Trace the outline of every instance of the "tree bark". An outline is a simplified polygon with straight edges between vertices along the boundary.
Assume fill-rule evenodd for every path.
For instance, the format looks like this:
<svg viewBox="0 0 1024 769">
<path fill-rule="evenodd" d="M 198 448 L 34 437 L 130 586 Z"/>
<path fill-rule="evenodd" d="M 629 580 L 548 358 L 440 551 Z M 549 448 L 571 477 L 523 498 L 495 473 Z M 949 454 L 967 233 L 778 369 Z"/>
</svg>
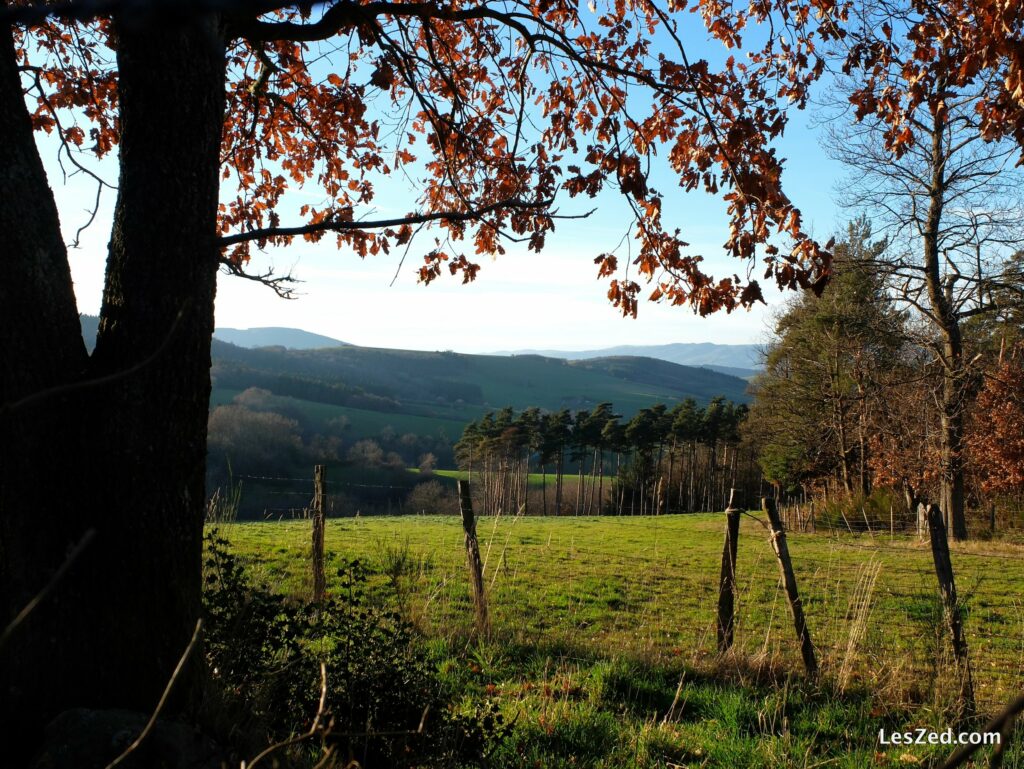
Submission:
<svg viewBox="0 0 1024 769">
<path fill-rule="evenodd" d="M 57 469 L 44 494 L 37 487 L 46 454 L 40 440 L 16 431 L 7 452 L 26 452 L 20 462 L 29 480 L 11 483 L 12 468 L 4 462 L 2 551 L 4 609 L 9 611 L 42 586 L 72 542 L 86 529 L 95 529 L 95 538 L 54 596 L 20 628 L 4 674 L 6 727 L 34 730 L 68 706 L 121 707 L 152 711 L 188 641 L 200 609 L 205 447 L 214 294 L 219 251 L 216 239 L 219 151 L 224 109 L 224 47 L 216 16 L 191 15 L 187 24 L 152 16 L 116 20 L 121 138 L 119 190 L 110 244 L 100 329 L 94 354 L 85 366 L 80 330 L 67 328 L 77 314 L 64 268 L 46 275 L 50 262 L 59 262 L 51 244 L 60 237 L 55 215 L 44 212 L 47 250 L 31 257 L 56 299 L 25 308 L 10 327 L 13 336 L 39 333 L 32 327 L 60 328 L 60 347 L 26 352 L 26 363 L 71 352 L 57 377 L 81 383 L 62 401 L 49 401 L 30 418 L 61 428 L 60 438 L 49 447 Z M 194 665 L 175 685 L 179 704 L 193 692 L 200 666 Z M 11 107 L 5 66 L 4 119 Z M 47 385 L 45 376 L 37 375 L 29 388 Z M 38 208 L 38 193 L 24 197 Z M 11 192 L 3 189 L 5 215 Z"/>
<path fill-rule="evenodd" d="M 944 356 L 949 365 L 943 369 L 940 428 L 941 440 L 940 510 L 945 511 L 945 524 L 955 540 L 966 540 L 968 536 L 966 528 L 964 446 L 964 404 L 963 400 L 964 382 L 962 343 L 958 326 L 954 325 L 944 345 Z"/>
<path fill-rule="evenodd" d="M 931 134 L 931 173 L 928 208 L 923 235 L 925 282 L 934 320 L 942 336 L 942 378 L 940 437 L 940 508 L 945 512 L 947 529 L 952 532 L 954 539 L 963 540 L 967 538 L 964 489 L 962 380 L 963 376 L 963 351 L 959 320 L 941 277 L 939 243 L 946 190 L 945 170 L 946 152 L 943 142 L 945 124 L 942 116 L 936 115 Z"/>
<path fill-rule="evenodd" d="M 4 330 L 4 365 L 0 365 L 0 621 L 4 626 L 41 591 L 64 561 L 69 549 L 89 528 L 76 507 L 67 505 L 67 492 L 72 488 L 79 428 L 72 392 L 57 390 L 81 378 L 87 362 L 57 210 L 34 139 L 30 117 L 25 106 L 10 27 L 0 28 L 0 157 L 0 253 L 4 273 L 0 285 L 0 325 Z M 20 738 L 6 741 L 6 750 L 15 763 L 25 758 L 18 750 L 28 750 L 42 719 L 35 712 L 52 713 L 53 686 L 59 686 L 66 671 L 60 634 L 54 632 L 59 610 L 69 599 L 68 584 L 76 577 L 77 568 L 16 630 L 0 653 L 0 720 L 6 733 Z"/>
</svg>

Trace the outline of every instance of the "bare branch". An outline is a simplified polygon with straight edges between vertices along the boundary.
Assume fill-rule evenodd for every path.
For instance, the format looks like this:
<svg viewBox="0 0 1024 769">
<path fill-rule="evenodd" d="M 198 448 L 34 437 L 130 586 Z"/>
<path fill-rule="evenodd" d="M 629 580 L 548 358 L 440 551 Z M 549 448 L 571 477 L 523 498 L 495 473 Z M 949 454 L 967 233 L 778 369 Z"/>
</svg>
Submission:
<svg viewBox="0 0 1024 769">
<path fill-rule="evenodd" d="M 249 762 L 242 762 L 241 769 L 253 769 L 260 761 L 279 750 L 292 745 L 298 744 L 315 736 L 321 731 L 321 720 L 324 714 L 327 692 L 327 676 L 325 663 L 320 662 L 321 682 L 320 696 L 317 710 L 310 729 L 303 733 L 277 743 L 270 745 Z"/>
<path fill-rule="evenodd" d="M 140 734 L 120 755 L 107 765 L 104 769 L 114 769 L 120 764 L 133 752 L 137 749 L 150 733 L 155 725 L 158 718 L 163 709 L 172 690 L 197 643 L 200 636 L 202 625 L 202 619 L 198 619 L 189 642 L 166 685 L 161 697 L 149 720 Z"/>
<path fill-rule="evenodd" d="M 248 273 L 243 266 L 227 257 L 221 256 L 220 261 L 227 274 L 260 283 L 270 288 L 279 297 L 285 299 L 295 299 L 295 290 L 290 284 L 302 282 L 289 273 L 281 276 L 276 275 L 272 267 L 261 273 Z"/>
</svg>

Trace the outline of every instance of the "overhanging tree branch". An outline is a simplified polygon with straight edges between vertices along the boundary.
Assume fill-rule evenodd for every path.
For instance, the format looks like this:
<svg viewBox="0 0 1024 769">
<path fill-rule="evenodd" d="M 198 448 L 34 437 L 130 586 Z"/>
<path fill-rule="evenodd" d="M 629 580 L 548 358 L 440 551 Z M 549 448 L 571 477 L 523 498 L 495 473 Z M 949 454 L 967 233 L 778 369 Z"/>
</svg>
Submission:
<svg viewBox="0 0 1024 769">
<path fill-rule="evenodd" d="M 499 201 L 479 208 L 467 211 L 452 211 L 412 214 L 402 217 L 374 220 L 355 220 L 334 218 L 310 224 L 291 227 L 269 227 L 223 236 L 219 239 L 219 246 L 224 247 L 246 242 L 259 241 L 264 242 L 274 238 L 293 237 L 328 232 L 354 231 L 415 225 L 438 221 L 460 222 L 478 220 L 490 213 L 503 209 L 513 208 L 523 210 L 544 210 L 552 205 L 553 199 L 533 202 L 512 199 Z M 579 215 L 560 215 L 552 214 L 553 218 L 585 218 L 594 211 Z"/>
</svg>

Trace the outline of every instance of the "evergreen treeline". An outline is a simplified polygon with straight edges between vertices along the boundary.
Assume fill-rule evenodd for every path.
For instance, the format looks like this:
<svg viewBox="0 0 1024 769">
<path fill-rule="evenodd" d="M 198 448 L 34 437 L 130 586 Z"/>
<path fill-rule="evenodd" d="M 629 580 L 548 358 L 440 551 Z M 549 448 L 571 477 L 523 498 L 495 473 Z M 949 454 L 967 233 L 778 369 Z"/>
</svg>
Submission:
<svg viewBox="0 0 1024 769">
<path fill-rule="evenodd" d="M 533 407 L 517 413 L 508 407 L 468 424 L 455 449 L 459 466 L 468 472 L 482 513 L 517 512 L 548 515 L 634 514 L 638 515 L 723 510 L 733 488 L 743 497 L 757 494 L 761 476 L 751 452 L 740 447 L 740 425 L 747 416 L 747 407 L 718 397 L 703 407 L 688 398 L 669 410 L 664 404 L 642 409 L 627 421 L 606 401 L 589 410 L 545 412 Z"/>
</svg>

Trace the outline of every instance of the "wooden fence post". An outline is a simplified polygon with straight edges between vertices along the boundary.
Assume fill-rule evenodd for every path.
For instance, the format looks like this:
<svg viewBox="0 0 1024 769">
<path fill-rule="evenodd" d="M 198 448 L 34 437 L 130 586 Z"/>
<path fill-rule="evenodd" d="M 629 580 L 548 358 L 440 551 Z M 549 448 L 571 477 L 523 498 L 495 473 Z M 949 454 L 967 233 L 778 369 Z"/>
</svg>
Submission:
<svg viewBox="0 0 1024 769">
<path fill-rule="evenodd" d="M 324 511 L 325 489 L 325 466 L 317 464 L 314 469 L 314 488 L 312 530 L 312 553 L 313 601 L 319 603 L 325 599 L 326 582 L 324 560 L 324 532 L 325 524 Z"/>
<path fill-rule="evenodd" d="M 733 644 L 735 623 L 734 610 L 736 587 L 736 568 L 738 539 L 741 510 L 733 507 L 732 494 L 730 494 L 730 501 L 726 512 L 726 531 L 722 554 L 717 624 L 717 642 L 719 654 L 727 652 Z"/>
<path fill-rule="evenodd" d="M 465 546 L 466 550 L 475 610 L 475 616 L 477 632 L 482 636 L 486 636 L 489 631 L 488 612 L 485 595 L 479 546 L 476 531 L 476 527 L 468 481 L 457 480 L 461 514 L 465 537 Z"/>
<path fill-rule="evenodd" d="M 975 708 L 975 699 L 967 643 L 961 620 L 953 570 L 949 551 L 947 535 L 941 511 L 937 505 L 929 504 L 926 509 L 933 559 L 943 604 L 944 615 L 951 637 L 954 656 L 957 665 L 960 684 L 959 700 L 962 716 L 967 717 L 973 715 Z"/>
<path fill-rule="evenodd" d="M 807 674 L 812 678 L 817 676 L 818 667 L 814 648 L 806 622 L 789 552 L 784 528 L 781 522 L 774 498 L 764 497 L 762 501 L 762 507 L 766 511 L 771 529 L 771 543 L 779 564 L 798 639 L 801 645 L 801 653 Z"/>
</svg>

